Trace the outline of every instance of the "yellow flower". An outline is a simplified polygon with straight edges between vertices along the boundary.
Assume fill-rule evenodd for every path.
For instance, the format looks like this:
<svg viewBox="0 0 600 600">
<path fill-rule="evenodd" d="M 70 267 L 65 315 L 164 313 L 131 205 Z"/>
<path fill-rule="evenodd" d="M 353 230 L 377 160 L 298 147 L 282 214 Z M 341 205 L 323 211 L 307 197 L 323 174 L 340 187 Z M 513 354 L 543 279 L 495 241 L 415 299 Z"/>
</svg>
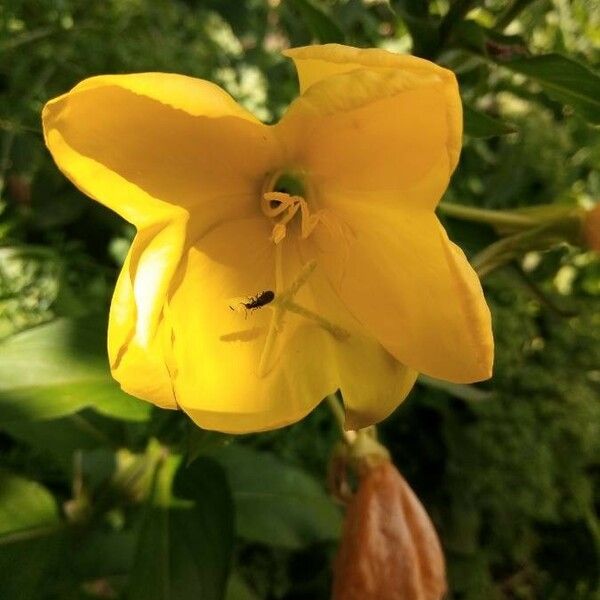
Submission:
<svg viewBox="0 0 600 600">
<path fill-rule="evenodd" d="M 138 231 L 116 286 L 110 313 L 108 349 L 113 374 L 126 392 L 165 408 L 181 408 L 201 427 L 232 432 L 258 431 L 282 426 L 300 419 L 339 387 L 344 395 L 347 428 L 362 428 L 387 416 L 411 390 L 418 371 L 454 382 L 472 382 L 490 377 L 493 349 L 489 312 L 478 280 L 459 248 L 450 242 L 433 211 L 459 158 L 462 129 L 461 105 L 454 74 L 427 61 L 381 51 L 326 45 L 288 50 L 298 69 L 301 93 L 278 124 L 267 127 L 234 102 L 226 92 L 210 82 L 173 74 L 153 73 L 92 77 L 46 105 L 43 115 L 46 142 L 57 164 L 76 186 L 135 225 Z"/>
</svg>

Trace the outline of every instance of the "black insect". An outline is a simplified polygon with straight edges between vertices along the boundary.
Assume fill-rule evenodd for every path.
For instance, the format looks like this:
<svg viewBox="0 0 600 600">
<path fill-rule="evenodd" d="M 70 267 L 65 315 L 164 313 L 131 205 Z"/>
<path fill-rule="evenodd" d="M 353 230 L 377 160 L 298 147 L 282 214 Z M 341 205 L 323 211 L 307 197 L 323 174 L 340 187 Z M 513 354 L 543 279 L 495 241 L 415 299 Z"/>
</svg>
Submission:
<svg viewBox="0 0 600 600">
<path fill-rule="evenodd" d="M 275 295 L 273 291 L 266 290 L 249 299 L 244 305 L 248 310 L 258 309 L 268 304 L 274 300 Z"/>
<path fill-rule="evenodd" d="M 243 312 L 246 316 L 248 311 L 255 310 L 265 306 L 274 300 L 275 296 L 274 292 L 269 290 L 261 292 L 255 296 L 244 298 L 236 298 L 230 303 L 229 308 L 234 311 L 239 313 Z"/>
</svg>

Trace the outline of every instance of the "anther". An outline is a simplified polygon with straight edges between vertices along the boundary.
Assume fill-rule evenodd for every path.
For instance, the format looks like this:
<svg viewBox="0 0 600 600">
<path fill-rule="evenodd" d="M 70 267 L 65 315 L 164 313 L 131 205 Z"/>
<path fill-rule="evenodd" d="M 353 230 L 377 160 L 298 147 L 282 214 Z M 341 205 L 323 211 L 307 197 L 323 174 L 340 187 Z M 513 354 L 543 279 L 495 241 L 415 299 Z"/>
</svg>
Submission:
<svg viewBox="0 0 600 600">
<path fill-rule="evenodd" d="M 265 193 L 261 201 L 261 207 L 264 214 L 273 219 L 279 218 L 273 228 L 271 238 L 275 244 L 279 244 L 285 237 L 287 233 L 287 226 L 291 221 L 298 211 L 300 211 L 301 227 L 301 239 L 307 239 L 321 219 L 321 213 L 311 214 L 309 208 L 308 204 L 304 198 L 300 196 L 291 196 L 287 193 L 274 191 Z"/>
</svg>

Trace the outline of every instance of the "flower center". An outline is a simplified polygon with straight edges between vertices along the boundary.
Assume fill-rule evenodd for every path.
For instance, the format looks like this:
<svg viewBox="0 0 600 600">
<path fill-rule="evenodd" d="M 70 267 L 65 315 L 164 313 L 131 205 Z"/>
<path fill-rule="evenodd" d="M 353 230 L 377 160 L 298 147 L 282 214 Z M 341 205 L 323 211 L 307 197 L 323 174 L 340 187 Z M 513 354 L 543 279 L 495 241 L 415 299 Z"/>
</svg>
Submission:
<svg viewBox="0 0 600 600">
<path fill-rule="evenodd" d="M 272 369 L 276 343 L 284 327 L 284 316 L 288 313 L 293 313 L 318 325 L 340 341 L 345 339 L 351 334 L 347 331 L 316 312 L 296 302 L 296 295 L 305 284 L 317 266 L 314 260 L 304 264 L 291 283 L 286 286 L 284 282 L 283 262 L 282 255 L 284 245 L 279 243 L 286 237 L 288 227 L 298 213 L 301 239 L 307 239 L 318 223 L 325 220 L 323 211 L 318 211 L 312 214 L 306 198 L 306 187 L 302 178 L 297 175 L 288 173 L 279 173 L 266 180 L 261 199 L 261 211 L 273 224 L 271 239 L 275 245 L 275 289 L 261 292 L 254 296 L 230 299 L 228 303 L 231 310 L 246 316 L 248 312 L 266 306 L 273 311 L 267 331 L 257 370 L 258 377 L 265 377 Z"/>
<path fill-rule="evenodd" d="M 261 209 L 264 215 L 271 219 L 274 224 L 271 236 L 273 242 L 278 245 L 285 237 L 287 233 L 287 227 L 292 221 L 298 212 L 300 216 L 300 239 L 307 239 L 321 219 L 321 211 L 311 214 L 309 206 L 305 198 L 306 194 L 304 182 L 298 175 L 291 173 L 284 173 L 275 176 L 268 183 L 261 199 Z"/>
</svg>

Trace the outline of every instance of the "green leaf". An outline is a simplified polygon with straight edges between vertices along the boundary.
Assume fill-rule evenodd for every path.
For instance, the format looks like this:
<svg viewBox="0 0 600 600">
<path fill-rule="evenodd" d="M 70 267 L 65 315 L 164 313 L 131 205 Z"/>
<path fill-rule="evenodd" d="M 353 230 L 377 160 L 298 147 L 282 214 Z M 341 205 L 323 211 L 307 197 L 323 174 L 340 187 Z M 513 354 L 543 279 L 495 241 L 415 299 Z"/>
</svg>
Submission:
<svg viewBox="0 0 600 600">
<path fill-rule="evenodd" d="M 9 537 L 18 533 L 24 535 L 27 531 L 53 529 L 59 521 L 57 506 L 52 494 L 39 483 L 18 476 L 4 470 L 0 470 L 0 544 L 5 543 Z"/>
<path fill-rule="evenodd" d="M 318 541 L 334 540 L 339 537 L 341 522 L 340 512 L 318 482 L 301 470 L 286 464 L 270 454 L 253 450 L 245 447 L 232 445 L 217 452 L 212 456 L 224 467 L 229 479 L 236 510 L 237 533 L 248 540 L 293 549 L 301 548 Z"/>
<path fill-rule="evenodd" d="M 192 543 L 201 542 L 201 547 L 196 559 L 203 591 L 202 598 L 218 600 L 224 596 L 230 566 L 234 537 L 234 510 L 231 492 L 224 471 L 213 459 L 201 457 L 193 465 L 180 468 L 175 478 L 174 487 L 175 495 L 195 502 L 194 513 L 198 519 L 196 532 L 188 531 L 188 525 L 185 520 L 181 523 Z"/>
<path fill-rule="evenodd" d="M 287 0 L 288 4 L 292 5 L 313 35 L 322 43 L 343 43 L 345 40 L 345 35 L 333 19 L 309 0 Z"/>
<path fill-rule="evenodd" d="M 70 568 L 80 577 L 84 579 L 94 579 L 127 574 L 132 567 L 136 544 L 135 534 L 131 531 L 111 531 L 95 530 L 90 532 L 84 543 L 80 544 L 70 558 Z"/>
<path fill-rule="evenodd" d="M 28 539 L 24 539 L 6 545 L 0 544 L 0 598 L 14 600 L 39 600 L 46 597 L 42 591 L 49 589 L 49 583 L 56 575 L 59 559 L 64 551 L 63 537 L 59 535 L 50 535 L 43 537 Z"/>
<path fill-rule="evenodd" d="M 14 421 L 1 424 L 1 429 L 14 438 L 54 458 L 66 473 L 71 473 L 73 466 L 73 453 L 77 450 L 92 449 L 101 446 L 111 445 L 111 440 L 90 420 L 94 413 L 89 414 L 85 412 L 49 421 Z"/>
<path fill-rule="evenodd" d="M 49 577 L 60 554 L 60 546 L 62 542 L 61 527 L 56 501 L 50 492 L 39 483 L 20 477 L 2 469 L 0 475 L 0 598 L 24 600 L 37 600 L 41 597 L 39 588 Z"/>
<path fill-rule="evenodd" d="M 547 94 L 554 99 L 570 106 L 593 124 L 600 124 L 600 76 L 586 66 L 574 60 L 558 54 L 548 54 L 527 58 L 516 58 L 499 64 L 517 73 L 525 75 L 540 85 Z"/>
<path fill-rule="evenodd" d="M 223 471 L 213 460 L 202 457 L 186 468 L 180 468 L 175 479 L 175 491 L 178 496 L 194 503 L 190 508 L 170 508 L 150 506 L 140 529 L 136 556 L 130 578 L 128 600 L 222 600 L 225 593 L 233 543 L 233 508 L 229 488 Z"/>
<path fill-rule="evenodd" d="M 475 138 L 486 138 L 514 133 L 517 131 L 514 127 L 498 119 L 491 117 L 484 113 L 472 108 L 467 105 L 463 105 L 463 109 L 464 131 L 466 135 Z"/>
<path fill-rule="evenodd" d="M 105 343 L 105 324 L 97 320 L 72 320 L 60 319 L 12 336 L 0 344 L 0 423 L 53 419 L 72 414 L 86 407 L 93 407 L 97 412 L 124 420 L 143 421 L 149 417 L 150 405 L 134 399 L 121 391 L 110 375 L 107 362 Z"/>
<path fill-rule="evenodd" d="M 421 374 L 420 373 L 418 381 L 421 384 L 431 388 L 441 390 L 457 398 L 467 401 L 484 401 L 492 399 L 494 394 L 489 391 L 480 389 L 472 385 L 464 384 L 458 384 L 437 379 Z"/>
</svg>

